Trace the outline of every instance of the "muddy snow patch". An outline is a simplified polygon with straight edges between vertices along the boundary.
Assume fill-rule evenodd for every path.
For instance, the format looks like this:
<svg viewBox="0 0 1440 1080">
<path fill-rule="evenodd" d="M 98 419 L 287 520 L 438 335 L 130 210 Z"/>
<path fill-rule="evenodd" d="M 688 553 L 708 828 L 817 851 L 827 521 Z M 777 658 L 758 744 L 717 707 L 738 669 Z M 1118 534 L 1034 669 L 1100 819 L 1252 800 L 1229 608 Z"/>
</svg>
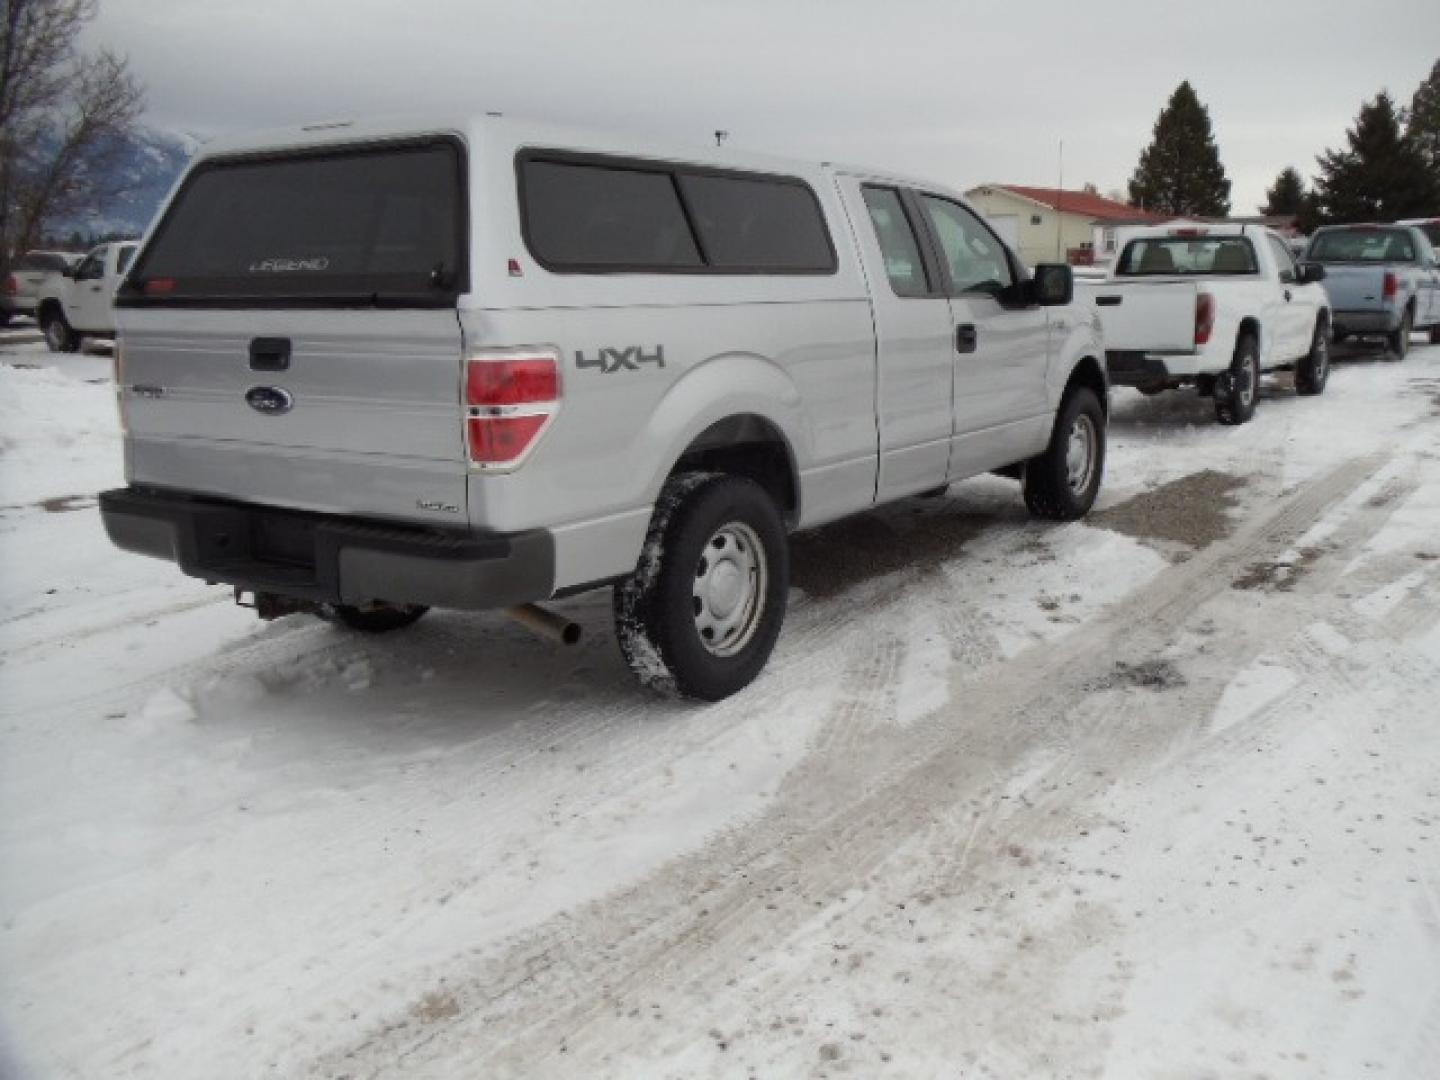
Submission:
<svg viewBox="0 0 1440 1080">
<path fill-rule="evenodd" d="M 1245 479 L 1230 474 L 1207 469 L 1157 486 L 1113 506 L 1092 512 L 1088 520 L 1093 525 L 1112 530 L 1145 541 L 1196 549 L 1205 547 L 1229 535 L 1235 527 L 1230 512 L 1237 504 L 1236 494 L 1246 483 Z"/>
<path fill-rule="evenodd" d="M 908 645 L 901 667 L 896 705 L 896 721 L 904 726 L 944 706 L 950 701 L 949 674 L 951 655 L 944 629 L 933 611 L 926 611 L 912 626 L 909 634 Z"/>
</svg>

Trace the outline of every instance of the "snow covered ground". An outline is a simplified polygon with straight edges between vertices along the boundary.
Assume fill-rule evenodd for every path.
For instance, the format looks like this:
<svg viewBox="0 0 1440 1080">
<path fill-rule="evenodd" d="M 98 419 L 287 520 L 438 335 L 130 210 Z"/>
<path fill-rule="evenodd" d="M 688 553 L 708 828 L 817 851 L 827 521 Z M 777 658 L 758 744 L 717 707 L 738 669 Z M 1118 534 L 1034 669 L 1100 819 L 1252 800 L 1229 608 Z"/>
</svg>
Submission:
<svg viewBox="0 0 1440 1080">
<path fill-rule="evenodd" d="M 44 1077 L 453 1076 L 1435 1077 L 1440 1067 L 1440 353 L 1418 345 L 1401 365 L 1359 355 L 1338 367 L 1323 399 L 1299 399 L 1277 384 L 1249 426 L 1218 428 L 1204 400 L 1118 392 L 1102 508 L 1087 522 L 1054 528 L 1026 520 L 1013 483 L 987 478 L 797 538 L 791 615 L 770 668 L 747 692 L 711 708 L 656 701 L 631 684 L 610 637 L 608 595 L 561 604 L 587 631 L 582 647 L 561 652 L 499 618 L 439 613 L 393 638 L 363 639 L 299 616 L 264 626 L 217 589 L 107 546 L 93 496 L 122 478 L 107 359 L 0 343 L 0 1074 Z"/>
</svg>

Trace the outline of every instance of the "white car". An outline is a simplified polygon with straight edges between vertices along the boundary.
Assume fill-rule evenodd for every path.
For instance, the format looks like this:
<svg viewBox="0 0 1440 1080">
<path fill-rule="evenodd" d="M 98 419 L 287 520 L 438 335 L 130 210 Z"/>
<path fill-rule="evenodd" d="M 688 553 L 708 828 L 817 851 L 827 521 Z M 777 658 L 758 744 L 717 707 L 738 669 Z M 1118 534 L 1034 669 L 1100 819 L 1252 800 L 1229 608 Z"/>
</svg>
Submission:
<svg viewBox="0 0 1440 1080">
<path fill-rule="evenodd" d="M 48 279 L 42 286 L 37 301 L 35 313 L 50 349 L 57 352 L 73 352 L 79 349 L 85 337 L 113 338 L 115 334 L 114 300 L 116 291 L 138 246 L 135 241 L 105 243 L 93 248 L 76 266 Z"/>
<path fill-rule="evenodd" d="M 1148 394 L 1192 384 L 1213 400 L 1220 423 L 1242 424 L 1253 416 L 1262 372 L 1293 369 L 1299 394 L 1322 394 L 1328 378 L 1331 313 L 1322 281 L 1324 267 L 1297 263 L 1281 235 L 1261 226 L 1152 227 L 1132 232 L 1103 284 L 1085 287 L 1103 321 L 1108 373 L 1112 384 L 1133 386 Z"/>
</svg>

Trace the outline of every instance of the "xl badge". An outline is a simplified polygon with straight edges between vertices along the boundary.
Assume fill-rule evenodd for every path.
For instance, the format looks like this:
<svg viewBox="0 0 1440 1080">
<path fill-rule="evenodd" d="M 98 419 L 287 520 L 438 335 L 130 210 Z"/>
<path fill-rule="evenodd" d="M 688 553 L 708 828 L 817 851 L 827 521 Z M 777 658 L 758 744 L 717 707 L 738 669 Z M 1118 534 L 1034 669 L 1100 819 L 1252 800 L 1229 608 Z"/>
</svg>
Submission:
<svg viewBox="0 0 1440 1080">
<path fill-rule="evenodd" d="M 246 402 L 258 412 L 269 415 L 281 415 L 290 411 L 294 402 L 293 396 L 284 388 L 269 386 L 256 386 L 247 391 L 245 395 Z"/>
</svg>

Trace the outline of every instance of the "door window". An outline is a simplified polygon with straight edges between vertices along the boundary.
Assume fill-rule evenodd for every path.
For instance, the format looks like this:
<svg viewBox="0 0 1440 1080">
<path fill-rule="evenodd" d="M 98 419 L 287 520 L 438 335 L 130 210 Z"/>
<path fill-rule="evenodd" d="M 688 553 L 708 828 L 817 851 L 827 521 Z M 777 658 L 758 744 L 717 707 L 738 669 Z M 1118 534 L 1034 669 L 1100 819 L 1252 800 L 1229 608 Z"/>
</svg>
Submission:
<svg viewBox="0 0 1440 1080">
<path fill-rule="evenodd" d="M 1297 269 L 1291 253 L 1279 240 L 1272 236 L 1267 236 L 1267 240 L 1277 265 L 1281 282 L 1292 283 L 1297 280 Z"/>
<path fill-rule="evenodd" d="M 897 191 L 891 188 L 864 186 L 863 194 L 882 253 L 888 278 L 893 291 L 899 297 L 925 297 L 933 293 L 918 241 Z"/>
<path fill-rule="evenodd" d="M 996 295 L 1014 284 L 1014 276 L 1004 247 L 973 213 L 958 204 L 934 196 L 924 195 L 922 200 L 939 243 L 944 263 L 949 272 L 951 285 L 956 294 L 975 292 Z"/>
<path fill-rule="evenodd" d="M 97 279 L 103 276 L 103 257 L 99 254 L 91 254 L 84 259 L 77 269 L 74 276 L 75 280 L 90 280 Z"/>
</svg>

